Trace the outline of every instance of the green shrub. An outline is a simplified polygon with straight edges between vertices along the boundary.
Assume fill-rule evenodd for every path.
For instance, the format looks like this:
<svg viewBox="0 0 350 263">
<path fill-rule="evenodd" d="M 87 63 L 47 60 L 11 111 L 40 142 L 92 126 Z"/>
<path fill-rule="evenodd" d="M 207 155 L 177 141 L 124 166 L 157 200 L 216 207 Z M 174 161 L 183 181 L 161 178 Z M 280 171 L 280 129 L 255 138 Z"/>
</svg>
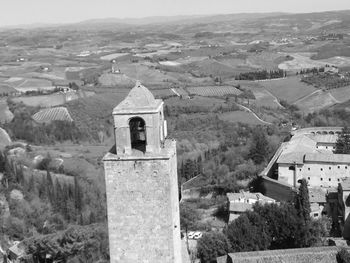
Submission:
<svg viewBox="0 0 350 263">
<path fill-rule="evenodd" d="M 197 245 L 198 257 L 200 258 L 201 262 L 202 263 L 207 263 L 216 262 L 216 258 L 220 256 L 226 255 L 229 251 L 230 249 L 230 245 L 225 235 L 221 233 L 217 232 L 208 232 L 210 233 L 205 233 L 202 238 L 199 239 Z"/>
<path fill-rule="evenodd" d="M 350 263 L 350 254 L 347 249 L 343 248 L 341 248 L 337 254 L 336 259 L 337 257 L 337 262 L 340 263 Z"/>
</svg>

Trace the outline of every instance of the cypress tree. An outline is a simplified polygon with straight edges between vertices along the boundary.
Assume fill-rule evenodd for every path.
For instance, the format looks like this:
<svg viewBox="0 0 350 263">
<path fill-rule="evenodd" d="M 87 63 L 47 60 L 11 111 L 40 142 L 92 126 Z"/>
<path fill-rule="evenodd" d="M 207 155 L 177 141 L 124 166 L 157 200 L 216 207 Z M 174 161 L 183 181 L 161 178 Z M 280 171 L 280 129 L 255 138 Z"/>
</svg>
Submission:
<svg viewBox="0 0 350 263">
<path fill-rule="evenodd" d="M 81 212 L 82 208 L 82 195 L 81 190 L 78 179 L 78 176 L 74 176 L 74 193 L 75 205 L 77 212 Z"/>
<path fill-rule="evenodd" d="M 202 157 L 200 154 L 197 159 L 197 174 L 201 174 L 202 172 Z"/>
<path fill-rule="evenodd" d="M 296 197 L 296 201 L 295 205 L 298 212 L 299 217 L 306 223 L 309 223 L 311 219 L 310 216 L 311 211 L 309 197 L 309 193 L 307 185 L 307 181 L 304 179 L 302 179 L 300 183 L 299 190 L 299 191 Z"/>
<path fill-rule="evenodd" d="M 33 174 L 31 174 L 28 184 L 26 188 L 27 192 L 36 193 L 35 184 L 34 178 Z"/>
<path fill-rule="evenodd" d="M 51 204 L 54 204 L 55 202 L 55 197 L 53 181 L 51 175 L 49 171 L 47 170 L 46 180 L 47 186 L 47 195 Z"/>
</svg>

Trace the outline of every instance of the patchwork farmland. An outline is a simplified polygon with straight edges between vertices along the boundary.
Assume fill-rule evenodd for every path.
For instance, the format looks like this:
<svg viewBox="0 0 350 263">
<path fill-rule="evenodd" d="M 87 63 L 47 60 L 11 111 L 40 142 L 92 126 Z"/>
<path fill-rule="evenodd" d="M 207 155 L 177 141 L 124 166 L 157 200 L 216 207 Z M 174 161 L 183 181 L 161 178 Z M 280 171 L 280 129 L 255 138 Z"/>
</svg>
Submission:
<svg viewBox="0 0 350 263">
<path fill-rule="evenodd" d="M 72 122 L 73 120 L 66 107 L 56 107 L 54 108 L 45 109 L 41 110 L 32 116 L 33 120 L 34 120 L 39 123 L 49 123 L 53 121 L 59 120 L 60 121 L 65 121 Z"/>
<path fill-rule="evenodd" d="M 231 86 L 204 86 L 202 87 L 188 87 L 187 90 L 189 94 L 193 94 L 198 95 L 211 97 L 211 96 L 215 97 L 219 97 L 229 95 L 239 95 L 243 92 L 241 91 L 235 87 Z"/>
</svg>

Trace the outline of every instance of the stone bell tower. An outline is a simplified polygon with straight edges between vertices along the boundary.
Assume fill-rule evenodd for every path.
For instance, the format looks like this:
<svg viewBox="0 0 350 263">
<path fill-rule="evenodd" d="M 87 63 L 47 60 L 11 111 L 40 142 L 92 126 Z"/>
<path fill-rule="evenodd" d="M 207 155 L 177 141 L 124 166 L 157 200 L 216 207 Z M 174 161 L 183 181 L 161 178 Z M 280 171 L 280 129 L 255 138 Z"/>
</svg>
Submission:
<svg viewBox="0 0 350 263">
<path fill-rule="evenodd" d="M 115 146 L 104 157 L 104 161 L 107 201 L 109 239 L 110 263 L 181 263 L 181 247 L 177 174 L 176 144 L 175 140 L 167 139 L 167 130 L 163 112 L 163 101 L 156 99 L 148 89 L 138 83 L 127 96 L 113 111 L 115 139 Z"/>
</svg>

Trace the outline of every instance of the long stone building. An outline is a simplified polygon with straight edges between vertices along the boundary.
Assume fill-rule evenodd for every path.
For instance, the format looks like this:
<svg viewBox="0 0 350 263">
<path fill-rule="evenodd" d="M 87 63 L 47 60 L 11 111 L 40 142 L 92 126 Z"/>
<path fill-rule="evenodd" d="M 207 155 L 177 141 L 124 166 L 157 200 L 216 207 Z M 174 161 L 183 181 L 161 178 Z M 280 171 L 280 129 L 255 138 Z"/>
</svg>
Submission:
<svg viewBox="0 0 350 263">
<path fill-rule="evenodd" d="M 104 161 L 107 201 L 110 259 L 110 263 L 132 263 L 136 262 L 147 263 L 182 263 L 181 248 L 179 210 L 179 199 L 177 179 L 176 140 L 167 139 L 167 131 L 163 113 L 163 101 L 154 98 L 151 92 L 146 88 L 138 83 L 130 92 L 126 98 L 113 110 L 115 139 L 115 145 L 104 157 Z"/>
<path fill-rule="evenodd" d="M 325 189 L 336 188 L 341 181 L 345 178 L 350 177 L 350 155 L 346 154 L 333 154 L 338 136 L 342 128 L 338 127 L 317 127 L 311 128 L 301 129 L 293 132 L 292 137 L 289 142 L 284 142 L 279 148 L 267 167 L 262 174 L 283 183 L 296 187 L 300 179 L 305 178 L 308 182 L 310 187 L 319 187 Z"/>
</svg>

